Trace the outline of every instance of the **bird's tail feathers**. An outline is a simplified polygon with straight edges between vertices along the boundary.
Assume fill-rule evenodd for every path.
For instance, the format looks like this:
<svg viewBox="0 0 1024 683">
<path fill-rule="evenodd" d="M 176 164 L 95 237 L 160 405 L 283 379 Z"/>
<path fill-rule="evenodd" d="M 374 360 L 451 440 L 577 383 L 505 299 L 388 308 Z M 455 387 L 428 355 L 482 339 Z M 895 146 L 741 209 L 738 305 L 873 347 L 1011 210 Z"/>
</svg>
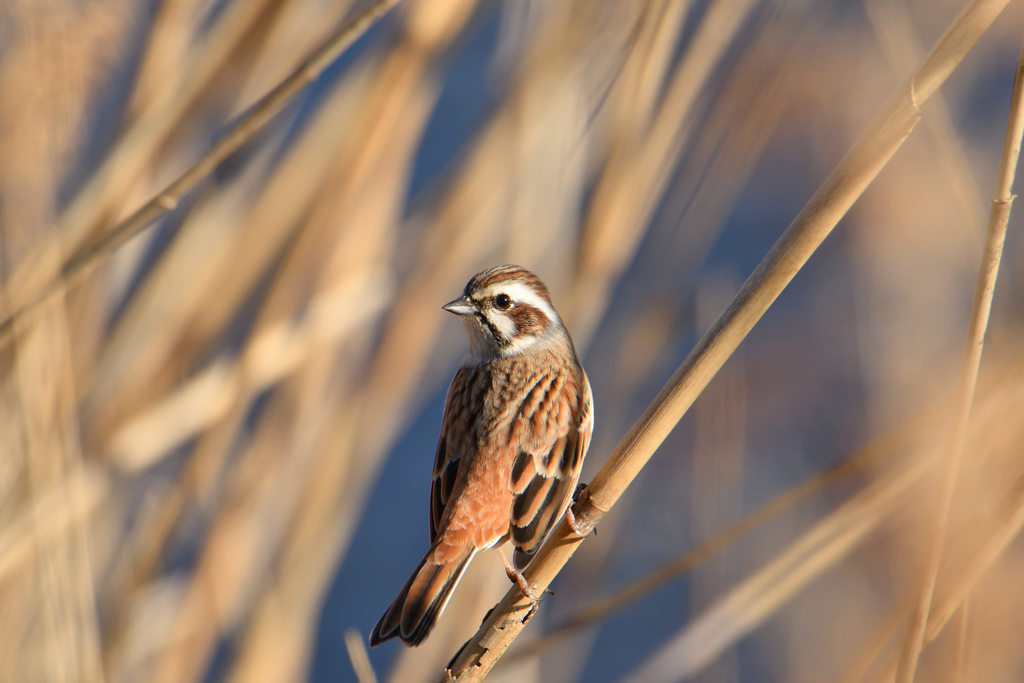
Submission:
<svg viewBox="0 0 1024 683">
<path fill-rule="evenodd" d="M 430 633 L 447 604 L 453 592 L 477 550 L 470 545 L 465 552 L 445 563 L 437 564 L 430 561 L 434 553 L 434 547 L 428 552 L 395 600 L 379 621 L 370 636 L 370 646 L 374 647 L 389 639 L 397 637 L 410 646 L 419 645 Z"/>
</svg>

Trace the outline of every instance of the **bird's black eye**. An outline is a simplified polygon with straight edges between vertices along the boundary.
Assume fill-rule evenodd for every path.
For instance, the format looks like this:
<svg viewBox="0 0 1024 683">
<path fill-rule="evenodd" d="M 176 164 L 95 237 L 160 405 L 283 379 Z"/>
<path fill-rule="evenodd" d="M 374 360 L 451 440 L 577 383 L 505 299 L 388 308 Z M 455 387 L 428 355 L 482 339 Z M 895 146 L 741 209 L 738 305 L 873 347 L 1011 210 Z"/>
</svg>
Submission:
<svg viewBox="0 0 1024 683">
<path fill-rule="evenodd" d="M 495 305 L 498 309 L 503 310 L 507 310 L 512 306 L 512 301 L 510 297 L 506 294 L 502 293 L 503 294 L 498 294 L 495 298 Z"/>
</svg>

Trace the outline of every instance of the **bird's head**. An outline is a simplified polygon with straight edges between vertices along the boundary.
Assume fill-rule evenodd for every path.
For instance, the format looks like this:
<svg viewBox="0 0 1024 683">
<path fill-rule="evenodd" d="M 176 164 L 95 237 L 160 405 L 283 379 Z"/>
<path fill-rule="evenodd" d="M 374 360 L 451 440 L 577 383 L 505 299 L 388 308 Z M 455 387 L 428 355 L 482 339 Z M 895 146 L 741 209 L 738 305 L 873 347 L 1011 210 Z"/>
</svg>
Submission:
<svg viewBox="0 0 1024 683">
<path fill-rule="evenodd" d="M 520 266 L 506 265 L 492 268 L 477 274 L 468 282 L 462 296 L 447 304 L 442 308 L 461 317 L 469 333 L 471 345 L 470 354 L 481 362 L 497 357 L 507 357 L 538 350 L 566 336 L 560 319 L 552 304 L 547 288 L 535 275 Z"/>
</svg>

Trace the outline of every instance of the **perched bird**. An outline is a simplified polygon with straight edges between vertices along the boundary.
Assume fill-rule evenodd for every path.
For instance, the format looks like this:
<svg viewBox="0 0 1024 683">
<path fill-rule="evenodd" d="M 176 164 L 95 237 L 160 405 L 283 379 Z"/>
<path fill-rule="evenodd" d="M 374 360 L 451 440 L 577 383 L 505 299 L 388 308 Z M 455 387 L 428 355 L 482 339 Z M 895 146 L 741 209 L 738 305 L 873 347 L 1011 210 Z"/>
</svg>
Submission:
<svg viewBox="0 0 1024 683">
<path fill-rule="evenodd" d="M 421 643 L 431 631 L 474 555 L 512 540 L 515 570 L 498 548 L 509 576 L 529 598 L 536 600 L 520 572 L 566 511 L 574 494 L 593 428 L 592 392 L 572 342 L 552 304 L 547 288 L 536 276 L 519 266 L 507 265 L 484 270 L 469 281 L 462 296 L 442 307 L 460 317 L 469 333 L 470 347 L 449 388 L 434 466 L 430 500 L 430 549 L 369 637 L 372 647 L 396 636 L 412 647 Z"/>
</svg>

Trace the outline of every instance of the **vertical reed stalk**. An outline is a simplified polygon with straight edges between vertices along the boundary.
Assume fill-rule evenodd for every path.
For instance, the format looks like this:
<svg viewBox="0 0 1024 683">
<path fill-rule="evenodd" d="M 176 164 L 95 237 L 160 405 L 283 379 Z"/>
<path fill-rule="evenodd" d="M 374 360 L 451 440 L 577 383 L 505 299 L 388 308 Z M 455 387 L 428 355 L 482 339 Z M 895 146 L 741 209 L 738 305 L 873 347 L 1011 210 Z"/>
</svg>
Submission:
<svg viewBox="0 0 1024 683">
<path fill-rule="evenodd" d="M 916 590 L 917 598 L 904 637 L 896 678 L 897 683 L 912 683 L 922 647 L 946 532 L 947 521 L 959 472 L 996 281 L 1013 200 L 1012 187 L 1024 132 L 1024 109 L 1021 105 L 1022 75 L 1024 71 L 1024 44 L 1014 83 L 1006 134 L 971 313 L 960 369 L 956 405 L 942 458 L 941 482 L 937 494 L 931 532 Z"/>
</svg>

